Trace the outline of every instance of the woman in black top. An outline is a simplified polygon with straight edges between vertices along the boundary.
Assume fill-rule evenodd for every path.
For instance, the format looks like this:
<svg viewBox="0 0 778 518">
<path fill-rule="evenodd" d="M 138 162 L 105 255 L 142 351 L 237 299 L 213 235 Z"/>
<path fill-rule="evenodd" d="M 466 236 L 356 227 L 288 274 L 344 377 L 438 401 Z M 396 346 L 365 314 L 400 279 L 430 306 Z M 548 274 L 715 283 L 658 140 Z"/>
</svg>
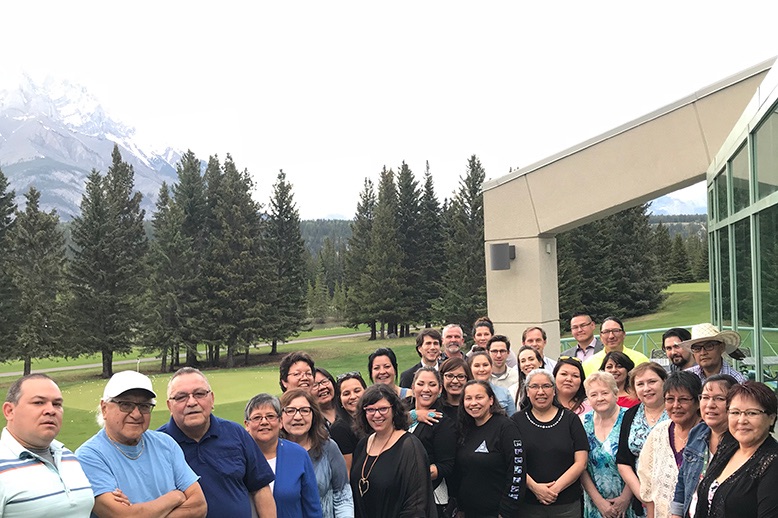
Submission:
<svg viewBox="0 0 778 518">
<path fill-rule="evenodd" d="M 366 383 L 359 372 L 349 372 L 338 376 L 337 381 L 339 397 L 336 401 L 337 407 L 337 417 L 330 429 L 330 436 L 335 441 L 344 457 L 348 469 L 350 471 L 353 453 L 359 439 L 354 420 L 358 410 L 360 399 L 366 387 Z"/>
<path fill-rule="evenodd" d="M 410 424 L 408 413 L 396 392 L 389 384 L 375 384 L 365 391 L 360 402 L 356 419 L 359 426 L 367 436 L 360 440 L 354 451 L 350 475 L 356 518 L 433 518 L 437 513 L 432 492 L 429 463 L 422 443 L 412 434 L 405 431 Z"/>
<path fill-rule="evenodd" d="M 554 516 L 565 517 L 580 517 L 582 512 L 581 502 L 582 494 L 580 476 L 586 468 L 589 446 L 587 436 L 579 417 L 556 402 L 553 376 L 547 370 L 537 369 L 528 374 L 526 380 L 528 407 L 511 418 L 517 424 L 523 438 L 526 456 L 527 486 L 529 490 L 519 512 L 522 518 L 548 516 L 548 506 L 554 506 Z"/>
<path fill-rule="evenodd" d="M 424 422 L 412 420 L 409 430 L 421 441 L 427 453 L 430 465 L 430 474 L 433 484 L 434 494 L 439 516 L 443 517 L 443 511 L 449 500 L 448 484 L 446 480 L 453 472 L 456 453 L 456 442 L 455 421 L 443 415 L 435 422 Z M 424 366 L 415 372 L 412 384 L 415 405 L 414 410 L 418 416 L 428 415 L 436 410 L 435 406 L 441 393 L 441 377 L 437 370 L 432 367 Z"/>
<path fill-rule="evenodd" d="M 730 388 L 727 397 L 728 424 L 730 433 L 735 440 L 721 445 L 710 463 L 704 477 L 697 488 L 696 518 L 740 517 L 773 518 L 778 516 L 778 443 L 770 434 L 774 428 L 778 411 L 778 401 L 774 392 L 762 383 L 749 381 L 741 385 L 737 384 Z"/>
<path fill-rule="evenodd" d="M 513 422 L 506 417 L 489 383 L 473 380 L 465 385 L 458 418 L 461 435 L 458 442 L 454 485 L 459 510 L 464 513 L 464 518 L 480 518 L 515 517 L 526 486 L 524 471 L 524 449 L 519 431 Z"/>
<path fill-rule="evenodd" d="M 440 400 L 440 410 L 453 421 L 457 421 L 458 411 L 464 386 L 468 381 L 473 379 L 472 373 L 469 366 L 466 361 L 460 358 L 449 358 L 442 363 L 439 368 L 439 372 L 442 378 L 443 388 Z"/>
</svg>

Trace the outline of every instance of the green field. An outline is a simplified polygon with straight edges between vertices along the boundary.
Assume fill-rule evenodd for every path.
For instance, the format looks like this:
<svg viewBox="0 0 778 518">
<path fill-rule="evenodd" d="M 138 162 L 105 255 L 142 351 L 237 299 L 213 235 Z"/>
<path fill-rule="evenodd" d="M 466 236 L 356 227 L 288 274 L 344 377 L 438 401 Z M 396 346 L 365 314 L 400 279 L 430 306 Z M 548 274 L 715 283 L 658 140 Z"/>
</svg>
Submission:
<svg viewBox="0 0 778 518">
<path fill-rule="evenodd" d="M 268 348 L 252 349 L 252 363 L 263 362 L 257 366 L 206 371 L 215 394 L 216 401 L 215 414 L 242 423 L 244 405 L 249 398 L 260 392 L 280 394 L 277 365 L 282 355 L 295 350 L 305 350 L 315 358 L 316 364 L 330 371 L 333 375 L 354 370 L 360 371 L 367 381 L 367 356 L 378 347 L 390 347 L 396 352 L 401 372 L 418 361 L 413 338 L 370 341 L 363 335 L 279 346 L 279 355 L 268 356 Z M 98 430 L 95 420 L 95 410 L 105 385 L 98 368 L 50 373 L 62 389 L 65 400 L 65 414 L 63 427 L 59 439 L 73 450 Z M 668 290 L 668 298 L 660 311 L 652 315 L 625 320 L 627 331 L 662 328 L 704 322 L 710 319 L 708 288 L 707 283 L 675 285 Z M 170 418 L 165 403 L 166 384 L 171 375 L 159 374 L 159 362 L 141 363 L 141 371 L 148 373 L 159 396 L 158 405 L 152 414 L 152 427 L 156 428 Z M 33 369 L 99 363 L 99 358 L 64 361 L 35 362 Z M 329 328 L 303 333 L 300 338 L 325 337 L 355 332 L 348 328 Z M 0 392 L 3 397 L 14 377 L 0 378 Z M 21 370 L 20 364 L 5 364 L 0 371 L 9 372 Z M 116 371 L 136 368 L 136 363 L 115 367 Z M 242 354 L 237 362 L 243 363 Z"/>
</svg>

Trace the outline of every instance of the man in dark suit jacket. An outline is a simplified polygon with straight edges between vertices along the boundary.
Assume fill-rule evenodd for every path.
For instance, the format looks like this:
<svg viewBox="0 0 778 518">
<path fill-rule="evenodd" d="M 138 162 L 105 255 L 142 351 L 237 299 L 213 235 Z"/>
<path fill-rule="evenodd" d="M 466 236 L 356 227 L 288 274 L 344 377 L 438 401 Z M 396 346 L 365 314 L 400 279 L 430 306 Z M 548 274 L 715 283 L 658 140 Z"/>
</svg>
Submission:
<svg viewBox="0 0 778 518">
<path fill-rule="evenodd" d="M 596 326 L 590 315 L 586 313 L 581 312 L 573 315 L 570 323 L 573 336 L 577 342 L 576 346 L 562 352 L 560 356 L 578 357 L 582 362 L 590 358 L 596 353 L 603 349 L 603 344 L 600 339 L 594 337 L 594 333 Z"/>
<path fill-rule="evenodd" d="M 421 357 L 421 361 L 409 369 L 402 372 L 400 379 L 400 386 L 404 388 L 412 388 L 413 379 L 415 372 L 423 366 L 429 366 L 437 369 L 441 354 L 441 335 L 439 331 L 431 328 L 427 328 L 418 333 L 416 340 L 416 346 L 417 354 Z"/>
</svg>

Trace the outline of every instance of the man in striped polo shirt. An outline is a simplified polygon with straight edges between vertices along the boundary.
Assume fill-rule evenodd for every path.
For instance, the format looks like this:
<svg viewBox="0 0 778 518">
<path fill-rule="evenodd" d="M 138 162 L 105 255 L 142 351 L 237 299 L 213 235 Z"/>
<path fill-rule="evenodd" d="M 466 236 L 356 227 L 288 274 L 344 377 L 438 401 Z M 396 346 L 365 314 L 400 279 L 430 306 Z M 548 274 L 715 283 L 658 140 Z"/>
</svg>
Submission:
<svg viewBox="0 0 778 518">
<path fill-rule="evenodd" d="M 7 424 L 0 437 L 0 514 L 3 518 L 14 517 L 36 518 L 75 517 L 88 517 L 93 506 L 94 498 L 90 484 L 74 454 L 55 439 L 61 428 L 63 416 L 63 397 L 56 383 L 45 374 L 33 374 L 22 377 L 10 387 L 3 405 L 3 411 Z"/>
</svg>

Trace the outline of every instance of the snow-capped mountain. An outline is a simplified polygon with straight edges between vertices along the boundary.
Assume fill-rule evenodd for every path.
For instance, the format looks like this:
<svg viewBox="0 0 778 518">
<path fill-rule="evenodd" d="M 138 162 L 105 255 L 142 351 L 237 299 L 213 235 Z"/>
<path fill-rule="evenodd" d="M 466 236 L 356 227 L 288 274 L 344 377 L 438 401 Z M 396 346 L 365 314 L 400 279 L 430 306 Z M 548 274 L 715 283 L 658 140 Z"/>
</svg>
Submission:
<svg viewBox="0 0 778 518">
<path fill-rule="evenodd" d="M 175 165 L 180 158 L 180 153 L 170 148 L 158 153 L 143 149 L 133 140 L 135 129 L 113 119 L 93 96 L 83 87 L 64 81 L 47 80 L 39 84 L 25 76 L 16 90 L 0 90 L 0 167 L 18 196 L 17 201 L 23 202 L 22 194 L 33 184 L 41 193 L 41 205 L 44 210 L 56 209 L 62 219 L 70 219 L 80 213 L 80 204 L 87 176 L 93 168 L 105 173 L 110 165 L 114 143 L 118 145 L 123 159 L 133 165 L 135 173 L 135 189 L 143 194 L 143 207 L 149 216 L 153 210 L 159 189 L 163 181 L 173 183 L 176 179 Z"/>
</svg>

